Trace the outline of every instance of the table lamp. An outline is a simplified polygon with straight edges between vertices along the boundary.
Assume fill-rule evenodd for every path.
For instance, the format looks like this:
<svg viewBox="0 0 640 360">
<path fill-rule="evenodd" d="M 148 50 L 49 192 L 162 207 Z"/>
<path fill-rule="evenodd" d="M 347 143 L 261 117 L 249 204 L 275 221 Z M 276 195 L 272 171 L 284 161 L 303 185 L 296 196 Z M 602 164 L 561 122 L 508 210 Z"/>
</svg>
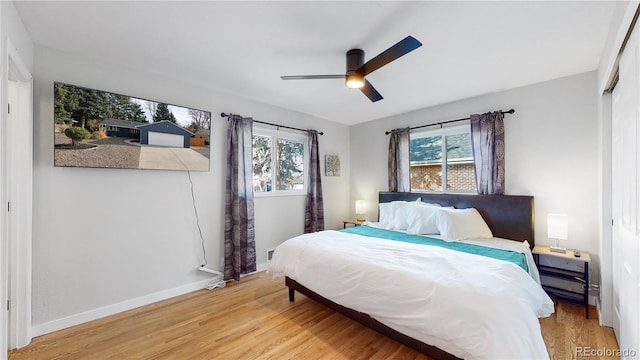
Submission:
<svg viewBox="0 0 640 360">
<path fill-rule="evenodd" d="M 364 200 L 356 200 L 355 204 L 356 220 L 359 221 L 365 221 L 366 205 L 366 201 Z"/>
<path fill-rule="evenodd" d="M 548 239 L 556 239 L 556 246 L 550 246 L 550 251 L 555 252 L 562 253 L 566 253 L 566 248 L 560 246 L 560 240 L 567 240 L 568 236 L 568 216 L 564 214 L 548 214 L 547 221 Z"/>
</svg>

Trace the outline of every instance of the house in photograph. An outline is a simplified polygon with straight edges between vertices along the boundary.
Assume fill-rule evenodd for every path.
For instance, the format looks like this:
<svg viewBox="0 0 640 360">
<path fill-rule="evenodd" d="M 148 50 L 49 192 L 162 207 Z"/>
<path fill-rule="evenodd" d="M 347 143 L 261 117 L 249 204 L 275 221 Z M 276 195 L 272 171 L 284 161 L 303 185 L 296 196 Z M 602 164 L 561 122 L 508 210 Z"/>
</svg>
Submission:
<svg viewBox="0 0 640 360">
<path fill-rule="evenodd" d="M 210 137 L 210 131 L 209 129 L 205 129 L 201 128 L 197 130 L 194 137 L 202 139 L 208 142 Z"/>
<path fill-rule="evenodd" d="M 193 133 L 172 122 L 165 120 L 162 121 L 148 124 L 142 124 L 137 127 L 140 133 L 140 143 L 144 145 L 149 145 L 184 148 L 190 148 L 190 138 L 194 136 Z"/>
<path fill-rule="evenodd" d="M 489 1 L 404 0 L 386 1 L 28 1 L 0 0 L 0 101 L 7 110 L 0 113 L 0 203 L 7 209 L 0 218 L 0 293 L 0 360 L 49 359 L 366 359 L 640 359 L 640 130 L 640 1 Z M 86 129 L 99 127 L 111 138 L 86 140 L 93 148 L 54 145 L 72 141 L 61 132 L 73 119 Z M 117 119 L 169 119 L 152 123 L 133 123 Z M 112 164 L 118 169 L 84 166 L 87 158 L 94 164 Z M 339 172 L 331 168 L 327 155 L 339 160 Z M 69 161 L 56 167 L 56 155 Z"/>
<path fill-rule="evenodd" d="M 201 128 L 196 131 L 194 136 L 191 139 L 191 146 L 204 146 L 208 144 L 209 144 L 210 138 L 210 130 Z"/>
<path fill-rule="evenodd" d="M 194 134 L 174 123 L 166 120 L 154 123 L 145 123 L 113 119 L 105 119 L 99 124 L 100 130 L 105 132 L 107 136 L 139 139 L 140 144 L 170 147 L 186 148 L 190 148 L 190 139 Z"/>
<path fill-rule="evenodd" d="M 137 127 L 144 123 L 115 119 L 107 118 L 109 119 L 105 119 L 99 123 L 99 130 L 103 132 L 108 136 L 113 137 L 120 137 L 138 139 L 140 138 L 140 131 Z"/>
</svg>

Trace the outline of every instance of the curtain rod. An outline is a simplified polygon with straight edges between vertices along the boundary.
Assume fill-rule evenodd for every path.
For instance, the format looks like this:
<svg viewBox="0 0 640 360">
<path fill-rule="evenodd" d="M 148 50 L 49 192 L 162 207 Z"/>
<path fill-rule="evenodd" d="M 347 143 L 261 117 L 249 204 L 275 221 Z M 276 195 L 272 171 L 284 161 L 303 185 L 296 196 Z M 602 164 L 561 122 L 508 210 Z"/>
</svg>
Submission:
<svg viewBox="0 0 640 360">
<path fill-rule="evenodd" d="M 283 128 L 295 130 L 305 132 L 307 132 L 307 130 L 288 126 L 275 124 L 256 120 L 252 121 L 255 122 L 268 125 L 273 126 L 280 128 Z M 232 114 L 228 114 L 222 113 L 219 115 L 222 117 L 228 117 L 227 122 Z M 321 132 L 318 132 L 319 135 L 323 135 L 325 133 Z"/>
<path fill-rule="evenodd" d="M 470 117 L 466 117 L 468 118 L 464 118 L 435 123 L 426 125 L 418 126 L 408 128 L 411 130 L 432 126 L 436 126 L 438 125 L 442 126 L 444 124 L 468 120 L 470 120 Z M 501 111 L 502 114 L 515 114 L 515 109 L 511 109 L 507 111 Z M 385 134 L 387 135 L 391 133 L 391 131 L 386 131 Z"/>
</svg>

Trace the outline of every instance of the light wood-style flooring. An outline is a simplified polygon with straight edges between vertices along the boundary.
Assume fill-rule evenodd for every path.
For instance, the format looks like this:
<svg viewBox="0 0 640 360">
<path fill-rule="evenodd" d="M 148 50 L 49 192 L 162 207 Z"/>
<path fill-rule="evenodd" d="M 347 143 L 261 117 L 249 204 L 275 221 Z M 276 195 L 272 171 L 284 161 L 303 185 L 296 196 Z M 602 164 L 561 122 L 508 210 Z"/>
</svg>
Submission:
<svg viewBox="0 0 640 360">
<path fill-rule="evenodd" d="M 221 289 L 198 291 L 35 338 L 29 346 L 9 352 L 9 360 L 38 359 L 427 359 L 426 357 L 297 293 L 295 302 L 289 302 L 284 279 L 273 281 L 270 275 L 263 272 L 243 278 L 241 282 Z M 552 359 L 577 359 L 575 349 L 579 345 L 594 349 L 618 349 L 612 329 L 599 327 L 594 308 L 589 320 L 585 319 L 583 308 L 559 302 L 554 316 L 541 320 L 543 335 Z"/>
</svg>

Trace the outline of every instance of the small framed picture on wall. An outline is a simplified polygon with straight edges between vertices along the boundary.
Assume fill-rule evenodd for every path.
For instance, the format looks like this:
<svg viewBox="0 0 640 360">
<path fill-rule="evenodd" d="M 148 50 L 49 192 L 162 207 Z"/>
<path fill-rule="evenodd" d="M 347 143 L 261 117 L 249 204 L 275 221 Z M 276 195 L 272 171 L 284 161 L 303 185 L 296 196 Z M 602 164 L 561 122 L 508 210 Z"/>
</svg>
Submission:
<svg viewBox="0 0 640 360">
<path fill-rule="evenodd" d="M 340 159 L 339 155 L 325 155 L 325 176 L 340 176 Z"/>
</svg>

